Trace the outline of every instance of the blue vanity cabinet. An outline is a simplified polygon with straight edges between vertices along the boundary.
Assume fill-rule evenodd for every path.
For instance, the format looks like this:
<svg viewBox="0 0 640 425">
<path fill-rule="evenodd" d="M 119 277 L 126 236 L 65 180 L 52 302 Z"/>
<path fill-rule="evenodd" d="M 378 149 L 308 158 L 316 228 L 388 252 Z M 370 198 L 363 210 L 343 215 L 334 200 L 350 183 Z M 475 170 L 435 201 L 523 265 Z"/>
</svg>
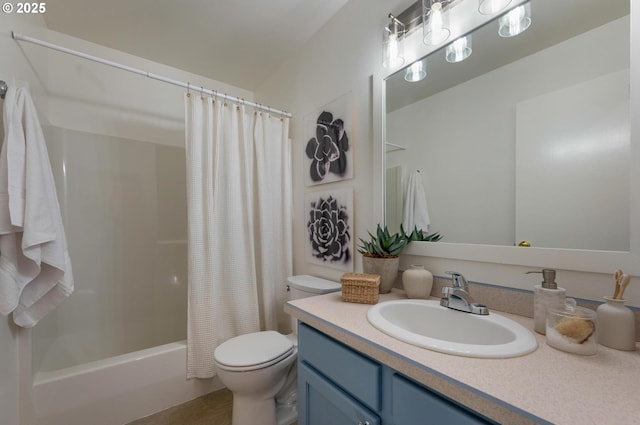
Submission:
<svg viewBox="0 0 640 425">
<path fill-rule="evenodd" d="M 444 424 L 467 425 L 485 425 L 495 423 L 486 420 L 475 413 L 454 403 L 424 387 L 398 374 L 394 374 L 392 378 L 392 396 L 393 425 L 440 425 Z"/>
<path fill-rule="evenodd" d="M 298 425 L 381 425 L 379 416 L 367 408 L 361 403 L 326 379 L 303 362 L 299 364 L 298 371 L 299 416 Z"/>
<path fill-rule="evenodd" d="M 494 423 L 465 408 L 416 382 L 352 349 L 304 323 L 300 323 L 298 335 L 299 342 L 298 361 L 298 425 L 440 425 L 445 424 L 468 425 L 485 425 Z"/>
</svg>

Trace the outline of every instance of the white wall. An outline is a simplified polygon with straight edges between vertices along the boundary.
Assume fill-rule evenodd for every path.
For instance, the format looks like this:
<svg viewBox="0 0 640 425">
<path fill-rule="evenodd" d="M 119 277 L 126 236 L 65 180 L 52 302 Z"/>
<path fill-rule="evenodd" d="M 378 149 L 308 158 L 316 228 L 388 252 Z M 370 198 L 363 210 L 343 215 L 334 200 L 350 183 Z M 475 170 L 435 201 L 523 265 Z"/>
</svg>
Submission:
<svg viewBox="0 0 640 425">
<path fill-rule="evenodd" d="M 41 17 L 36 15 L 20 15 L 0 13 L 0 79 L 11 85 L 20 82 L 29 84 L 41 115 L 46 115 L 46 100 L 44 90 L 44 80 L 46 80 L 46 53 L 28 46 L 22 47 L 17 45 L 11 38 L 11 30 L 28 32 L 38 35 L 43 34 L 43 21 Z M 0 316 L 0 417 L 3 425 L 19 425 L 19 403 L 18 370 L 23 366 L 18 354 L 19 339 L 27 333 L 21 333 L 12 323 L 10 319 Z M 2 127 L 0 125 L 0 140 L 4 138 Z M 29 60 L 25 56 L 25 52 L 30 54 Z M 35 72 L 40 68 L 45 72 Z"/>
<path fill-rule="evenodd" d="M 339 13 L 308 42 L 301 52 L 292 55 L 256 92 L 257 101 L 278 106 L 293 112 L 292 128 L 294 168 L 294 273 L 307 273 L 339 280 L 340 271 L 319 267 L 306 262 L 303 255 L 306 233 L 303 208 L 304 194 L 311 189 L 304 187 L 303 165 L 305 140 L 301 133 L 304 117 L 311 111 L 350 91 L 354 92 L 357 112 L 355 119 L 355 177 L 351 180 L 324 186 L 330 188 L 354 186 L 355 190 L 355 226 L 354 239 L 365 237 L 368 229 L 374 229 L 378 219 L 372 199 L 381 188 L 373 180 L 372 160 L 374 155 L 374 147 L 372 137 L 373 115 L 370 80 L 372 74 L 381 75 L 381 29 L 385 23 L 389 12 L 398 13 L 410 5 L 412 1 L 350 0 Z M 514 288 L 531 289 L 540 280 L 534 275 L 523 275 L 526 270 L 544 268 L 546 264 L 524 267 L 474 261 L 451 260 L 439 258 L 404 255 L 401 261 L 401 268 L 411 264 L 424 264 L 438 276 L 444 276 L 444 270 L 457 270 L 465 274 L 469 280 Z M 572 296 L 600 300 L 612 290 L 611 275 L 559 270 L 558 281 Z M 630 285 L 626 292 L 631 305 L 640 306 L 640 285 Z M 361 260 L 358 254 L 355 267 L 361 271 Z"/>
<path fill-rule="evenodd" d="M 294 215 L 294 274 L 306 273 L 338 280 L 343 272 L 307 263 L 304 258 L 304 244 L 307 236 L 303 203 L 305 192 L 354 187 L 354 218 L 351 234 L 357 246 L 358 237 L 364 237 L 368 229 L 375 228 L 377 219 L 371 212 L 375 187 L 371 183 L 372 177 L 373 143 L 371 113 L 372 96 L 371 73 L 381 71 L 382 52 L 381 48 L 382 32 L 389 12 L 399 13 L 411 4 L 411 0 L 351 0 L 297 54 L 291 56 L 256 92 L 257 101 L 279 107 L 292 112 L 291 136 L 293 141 Z M 304 119 L 310 113 L 349 92 L 353 94 L 354 103 L 353 132 L 350 138 L 353 148 L 354 178 L 340 182 L 309 187 L 304 186 L 306 169 L 304 165 L 306 140 L 303 134 Z M 356 267 L 361 270 L 360 254 L 356 254 Z"/>
<path fill-rule="evenodd" d="M 45 49 L 48 55 L 47 86 L 49 94 L 49 119 L 51 124 L 59 127 L 123 138 L 184 147 L 184 108 L 183 95 L 186 89 L 56 51 Z M 47 41 L 72 49 L 166 77 L 190 83 L 196 88 L 214 89 L 220 92 L 253 101 L 253 93 L 249 91 L 105 47 L 53 31 L 47 31 Z"/>
</svg>

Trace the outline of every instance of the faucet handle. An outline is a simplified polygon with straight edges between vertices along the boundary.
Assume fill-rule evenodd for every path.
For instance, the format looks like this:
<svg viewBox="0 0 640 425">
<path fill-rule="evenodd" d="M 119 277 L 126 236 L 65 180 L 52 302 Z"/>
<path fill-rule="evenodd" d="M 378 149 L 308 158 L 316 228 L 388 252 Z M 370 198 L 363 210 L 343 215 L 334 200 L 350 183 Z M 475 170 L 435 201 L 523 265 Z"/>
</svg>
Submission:
<svg viewBox="0 0 640 425">
<path fill-rule="evenodd" d="M 452 278 L 452 286 L 455 287 L 462 288 L 466 290 L 468 288 L 468 284 L 466 280 L 462 274 L 458 272 L 452 271 L 447 271 L 444 273 L 450 274 Z"/>
</svg>

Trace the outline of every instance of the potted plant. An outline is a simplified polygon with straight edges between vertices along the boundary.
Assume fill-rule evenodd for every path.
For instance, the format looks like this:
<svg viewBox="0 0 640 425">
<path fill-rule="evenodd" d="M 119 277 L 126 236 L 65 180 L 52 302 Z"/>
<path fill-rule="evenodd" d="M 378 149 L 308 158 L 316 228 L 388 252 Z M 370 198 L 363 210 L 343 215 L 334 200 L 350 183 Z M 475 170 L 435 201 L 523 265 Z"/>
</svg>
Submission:
<svg viewBox="0 0 640 425">
<path fill-rule="evenodd" d="M 383 228 L 378 224 L 375 236 L 368 231 L 370 238 L 367 242 L 360 237 L 360 244 L 357 249 L 363 256 L 363 272 L 366 273 L 380 275 L 381 279 L 379 290 L 380 293 L 389 293 L 397 277 L 399 266 L 399 255 L 411 241 L 425 241 L 436 242 L 443 237 L 438 233 L 429 234 L 416 227 L 410 234 L 406 233 L 401 224 L 399 233 L 390 233 L 386 226 Z"/>
<path fill-rule="evenodd" d="M 370 239 L 366 241 L 360 238 L 360 244 L 357 249 L 363 256 L 363 269 L 364 273 L 375 274 L 380 275 L 381 279 L 379 290 L 380 293 L 388 293 L 396 280 L 399 266 L 399 255 L 409 242 L 407 236 L 404 231 L 391 234 L 386 226 L 382 229 L 380 225 L 378 224 L 375 236 L 369 232 Z"/>
</svg>

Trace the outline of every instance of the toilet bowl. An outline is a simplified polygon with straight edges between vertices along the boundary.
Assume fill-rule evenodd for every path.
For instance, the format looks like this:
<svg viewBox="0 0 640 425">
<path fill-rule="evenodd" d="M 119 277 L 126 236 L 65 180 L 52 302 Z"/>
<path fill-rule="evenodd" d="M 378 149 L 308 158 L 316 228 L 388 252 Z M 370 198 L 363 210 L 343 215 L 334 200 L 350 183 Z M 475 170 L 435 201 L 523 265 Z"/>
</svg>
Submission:
<svg viewBox="0 0 640 425">
<path fill-rule="evenodd" d="M 219 345 L 214 352 L 214 359 L 216 371 L 220 380 L 233 394 L 232 425 L 290 425 L 297 420 L 296 392 L 297 370 L 297 348 L 296 321 L 292 318 L 293 334 L 284 335 L 275 331 L 265 331 L 246 334 L 232 338 Z M 297 299 L 341 290 L 340 284 L 311 276 L 301 275 L 289 277 L 287 288 L 290 299 Z"/>
</svg>

